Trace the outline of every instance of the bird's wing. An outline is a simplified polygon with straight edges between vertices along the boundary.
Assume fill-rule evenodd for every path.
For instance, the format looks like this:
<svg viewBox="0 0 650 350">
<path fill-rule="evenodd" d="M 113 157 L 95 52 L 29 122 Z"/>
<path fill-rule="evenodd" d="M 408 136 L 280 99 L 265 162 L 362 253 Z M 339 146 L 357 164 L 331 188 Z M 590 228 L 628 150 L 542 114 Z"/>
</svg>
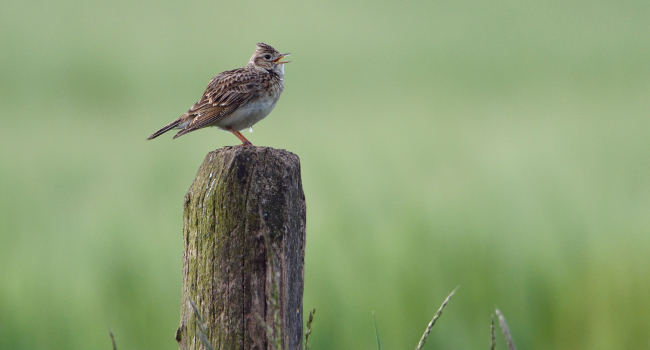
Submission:
<svg viewBox="0 0 650 350">
<path fill-rule="evenodd" d="M 259 77 L 261 73 L 243 68 L 222 72 L 211 80 L 199 101 L 194 104 L 180 119 L 191 120 L 187 127 L 174 137 L 182 136 L 181 135 L 215 123 L 252 99 L 256 98 L 264 88 L 263 83 L 264 78 Z"/>
</svg>

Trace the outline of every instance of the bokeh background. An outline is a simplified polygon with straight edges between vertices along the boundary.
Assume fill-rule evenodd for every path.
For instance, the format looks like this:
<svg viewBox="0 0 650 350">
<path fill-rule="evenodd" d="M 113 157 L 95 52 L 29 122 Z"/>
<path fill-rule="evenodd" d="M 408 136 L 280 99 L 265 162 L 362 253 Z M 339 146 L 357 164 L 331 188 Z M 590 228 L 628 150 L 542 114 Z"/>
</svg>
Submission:
<svg viewBox="0 0 650 350">
<path fill-rule="evenodd" d="M 239 142 L 232 135 L 209 128 L 173 141 L 169 135 L 145 142 L 149 134 L 181 114 L 197 99 L 213 74 L 245 64 L 259 40 L 294 54 L 286 70 L 286 90 L 273 113 L 254 128 L 252 143 L 291 150 L 300 156 L 308 208 L 305 309 L 318 308 L 312 334 L 313 349 L 376 349 L 373 311 L 383 349 L 412 349 L 438 305 L 453 287 L 462 286 L 428 339 L 426 349 L 488 348 L 490 313 L 497 305 L 507 317 L 516 342 L 521 349 L 643 349 L 650 345 L 650 2 L 644 0 L 602 1 L 349 1 L 229 2 L 4 0 L 0 14 L 0 108 L 0 349 L 110 349 L 109 329 L 115 333 L 119 349 L 177 349 L 174 337 L 180 307 L 183 197 L 207 151 Z"/>
</svg>

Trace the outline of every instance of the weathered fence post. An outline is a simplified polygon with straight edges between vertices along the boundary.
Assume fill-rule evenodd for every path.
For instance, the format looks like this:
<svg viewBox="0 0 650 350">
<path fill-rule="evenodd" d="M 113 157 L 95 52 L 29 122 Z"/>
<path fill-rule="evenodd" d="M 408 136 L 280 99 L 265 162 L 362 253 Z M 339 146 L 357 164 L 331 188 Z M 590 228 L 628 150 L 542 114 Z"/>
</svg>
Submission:
<svg viewBox="0 0 650 350">
<path fill-rule="evenodd" d="M 300 349 L 302 342 L 302 309 L 305 237 L 305 201 L 301 183 L 299 158 L 290 152 L 263 147 L 247 147 L 237 146 L 221 148 L 208 154 L 200 168 L 185 198 L 183 235 L 184 241 L 183 278 L 180 325 L 175 335 L 181 349 L 266 349 Z"/>
</svg>

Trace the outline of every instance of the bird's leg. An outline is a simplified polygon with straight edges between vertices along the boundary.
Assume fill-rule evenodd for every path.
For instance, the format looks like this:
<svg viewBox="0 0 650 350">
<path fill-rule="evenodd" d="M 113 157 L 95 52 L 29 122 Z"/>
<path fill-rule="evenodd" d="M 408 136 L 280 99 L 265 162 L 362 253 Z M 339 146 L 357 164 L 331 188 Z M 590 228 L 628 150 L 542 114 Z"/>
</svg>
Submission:
<svg viewBox="0 0 650 350">
<path fill-rule="evenodd" d="M 238 131 L 237 131 L 230 128 L 228 130 L 241 140 L 243 146 L 253 146 L 253 144 L 248 140 Z"/>
</svg>

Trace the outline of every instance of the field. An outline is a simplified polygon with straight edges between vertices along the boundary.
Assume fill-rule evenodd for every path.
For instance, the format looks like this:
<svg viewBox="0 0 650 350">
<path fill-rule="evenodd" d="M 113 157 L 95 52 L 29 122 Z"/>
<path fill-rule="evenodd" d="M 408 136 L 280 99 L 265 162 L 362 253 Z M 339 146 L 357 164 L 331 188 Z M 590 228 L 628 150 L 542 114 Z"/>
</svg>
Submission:
<svg viewBox="0 0 650 350">
<path fill-rule="evenodd" d="M 650 340 L 650 1 L 421 1 L 238 2 L 22 1 L 8 0 L 0 13 L 0 100 L 2 124 L 0 134 L 0 349 L 110 349 L 109 329 L 115 333 L 119 349 L 177 349 L 174 337 L 180 310 L 183 197 L 207 151 L 239 142 L 234 136 L 212 128 L 173 140 L 168 136 L 145 142 L 149 134 L 181 114 L 196 100 L 213 74 L 245 64 L 259 40 L 293 53 L 286 70 L 286 89 L 274 112 L 246 136 L 255 144 L 288 149 L 300 156 L 308 211 L 304 310 L 316 308 L 311 349 L 375 349 L 374 311 L 383 349 L 413 349 L 429 320 L 450 289 L 460 287 L 426 342 L 426 349 L 488 349 L 490 313 L 497 305 L 507 318 L 516 343 L 522 349 L 643 349 Z"/>
</svg>

